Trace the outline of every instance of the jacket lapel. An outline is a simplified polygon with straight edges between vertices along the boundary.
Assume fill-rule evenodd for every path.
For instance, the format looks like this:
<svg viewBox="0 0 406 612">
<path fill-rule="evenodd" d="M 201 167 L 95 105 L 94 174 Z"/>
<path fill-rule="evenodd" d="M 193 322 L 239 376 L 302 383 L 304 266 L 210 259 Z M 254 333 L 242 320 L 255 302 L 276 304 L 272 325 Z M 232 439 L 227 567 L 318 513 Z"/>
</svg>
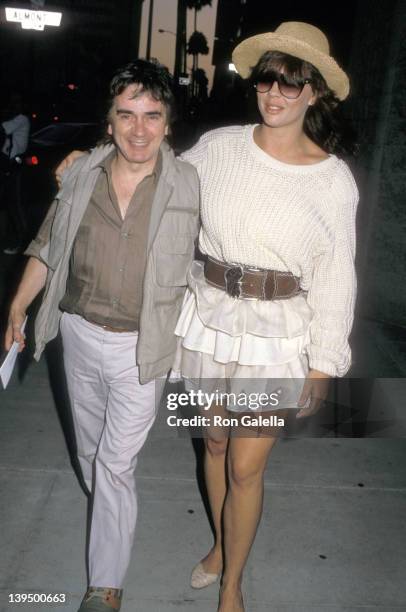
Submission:
<svg viewBox="0 0 406 612">
<path fill-rule="evenodd" d="M 82 219 L 89 202 L 99 175 L 101 170 L 98 165 L 114 148 L 112 144 L 107 146 L 95 148 L 88 157 L 83 160 L 83 164 L 77 175 L 68 179 L 65 186 L 56 196 L 64 199 L 65 192 L 70 193 L 71 201 L 75 197 L 76 206 L 72 211 L 67 238 L 67 248 L 69 253 L 72 246 Z"/>
<path fill-rule="evenodd" d="M 152 205 L 149 227 L 148 238 L 148 245 L 147 249 L 149 253 L 154 241 L 163 215 L 174 190 L 174 181 L 175 167 L 173 162 L 174 154 L 168 144 L 164 141 L 161 146 L 162 160 L 163 161 L 162 170 L 155 193 Z"/>
</svg>

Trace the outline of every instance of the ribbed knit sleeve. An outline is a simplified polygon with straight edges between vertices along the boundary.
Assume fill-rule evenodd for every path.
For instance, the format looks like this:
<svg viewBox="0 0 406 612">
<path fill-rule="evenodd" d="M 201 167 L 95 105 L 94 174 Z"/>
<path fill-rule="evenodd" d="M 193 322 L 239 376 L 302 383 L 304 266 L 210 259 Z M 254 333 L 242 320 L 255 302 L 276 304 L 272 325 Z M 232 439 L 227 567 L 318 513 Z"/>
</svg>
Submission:
<svg viewBox="0 0 406 612">
<path fill-rule="evenodd" d="M 200 174 L 202 163 L 207 160 L 208 149 L 210 144 L 214 142 L 219 138 L 226 138 L 228 134 L 232 135 L 241 132 L 241 126 L 231 126 L 226 128 L 218 128 L 207 132 L 202 135 L 194 146 L 180 155 L 179 159 L 188 162 L 197 168 Z"/>
<path fill-rule="evenodd" d="M 358 200 L 358 191 L 350 170 L 344 162 L 340 162 L 331 187 L 331 205 L 336 207 L 335 225 L 332 229 L 332 239 L 330 248 L 319 256 L 314 266 L 313 276 L 308 295 L 308 302 L 315 314 L 310 325 L 310 343 L 308 350 L 309 364 L 311 368 L 333 376 L 344 376 L 351 365 L 351 354 L 348 339 L 352 327 L 356 294 L 356 279 L 354 266 L 355 248 L 355 217 Z"/>
</svg>

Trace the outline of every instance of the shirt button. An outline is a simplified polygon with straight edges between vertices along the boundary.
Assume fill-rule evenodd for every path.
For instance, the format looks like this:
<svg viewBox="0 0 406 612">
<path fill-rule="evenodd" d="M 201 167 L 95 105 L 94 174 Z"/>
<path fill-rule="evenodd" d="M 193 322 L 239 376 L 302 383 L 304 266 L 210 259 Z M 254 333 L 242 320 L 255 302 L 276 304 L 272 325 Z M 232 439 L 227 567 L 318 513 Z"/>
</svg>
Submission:
<svg viewBox="0 0 406 612">
<path fill-rule="evenodd" d="M 120 266 L 119 271 L 121 274 L 124 270 L 124 268 L 122 267 L 121 268 Z"/>
<path fill-rule="evenodd" d="M 117 305 L 118 301 L 118 300 L 117 298 L 113 298 L 112 300 L 112 304 L 115 305 Z"/>
<path fill-rule="evenodd" d="M 123 236 L 121 237 L 127 238 L 128 237 L 128 233 L 127 232 L 123 232 L 121 235 Z"/>
</svg>

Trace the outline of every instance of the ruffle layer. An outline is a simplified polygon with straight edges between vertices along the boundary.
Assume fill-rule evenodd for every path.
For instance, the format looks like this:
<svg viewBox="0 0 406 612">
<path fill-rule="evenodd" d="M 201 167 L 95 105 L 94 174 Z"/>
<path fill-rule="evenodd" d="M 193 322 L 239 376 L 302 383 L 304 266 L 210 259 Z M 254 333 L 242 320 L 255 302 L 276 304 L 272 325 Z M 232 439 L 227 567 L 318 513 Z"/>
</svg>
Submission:
<svg viewBox="0 0 406 612">
<path fill-rule="evenodd" d="M 271 301 L 234 299 L 221 290 L 207 284 L 204 275 L 202 263 L 195 261 L 189 273 L 188 280 L 189 288 L 186 293 L 181 314 L 174 333 L 180 337 L 176 361 L 178 366 L 182 360 L 179 352 L 182 346 L 190 351 L 197 351 L 211 355 L 214 361 L 224 364 L 234 362 L 241 365 L 254 366 L 285 364 L 298 358 L 303 353 L 308 340 L 308 328 L 312 316 L 312 312 L 303 295 L 284 300 Z M 173 370 L 177 370 L 175 364 Z"/>
<path fill-rule="evenodd" d="M 225 407 L 229 410 L 235 412 L 278 410 L 288 408 L 297 408 L 299 399 L 308 370 L 307 357 L 303 354 L 299 354 L 292 360 L 286 363 L 274 365 L 242 365 L 236 362 L 224 364 L 215 361 L 211 355 L 202 352 L 189 350 L 182 346 L 182 338 L 178 338 L 178 345 L 174 365 L 170 375 L 169 381 L 173 383 L 180 379 L 184 379 L 186 391 L 202 391 L 209 395 L 226 393 Z M 278 397 L 278 401 L 269 405 L 258 404 L 258 394 L 264 393 Z M 233 395 L 239 397 L 238 401 L 233 400 Z"/>
</svg>

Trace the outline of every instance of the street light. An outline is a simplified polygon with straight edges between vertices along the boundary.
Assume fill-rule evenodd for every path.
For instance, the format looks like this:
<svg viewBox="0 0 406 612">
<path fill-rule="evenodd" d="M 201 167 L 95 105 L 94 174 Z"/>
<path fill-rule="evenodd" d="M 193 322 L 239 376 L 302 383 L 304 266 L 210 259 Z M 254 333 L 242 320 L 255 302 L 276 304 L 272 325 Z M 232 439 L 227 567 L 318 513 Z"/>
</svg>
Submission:
<svg viewBox="0 0 406 612">
<path fill-rule="evenodd" d="M 158 31 L 160 33 L 168 33 L 174 35 L 176 38 L 176 33 L 172 31 L 167 30 L 159 28 Z"/>
<path fill-rule="evenodd" d="M 151 55 L 152 33 L 153 14 L 154 6 L 154 0 L 150 0 L 149 12 L 148 27 L 147 45 L 146 54 L 146 60 L 150 60 Z"/>
</svg>

